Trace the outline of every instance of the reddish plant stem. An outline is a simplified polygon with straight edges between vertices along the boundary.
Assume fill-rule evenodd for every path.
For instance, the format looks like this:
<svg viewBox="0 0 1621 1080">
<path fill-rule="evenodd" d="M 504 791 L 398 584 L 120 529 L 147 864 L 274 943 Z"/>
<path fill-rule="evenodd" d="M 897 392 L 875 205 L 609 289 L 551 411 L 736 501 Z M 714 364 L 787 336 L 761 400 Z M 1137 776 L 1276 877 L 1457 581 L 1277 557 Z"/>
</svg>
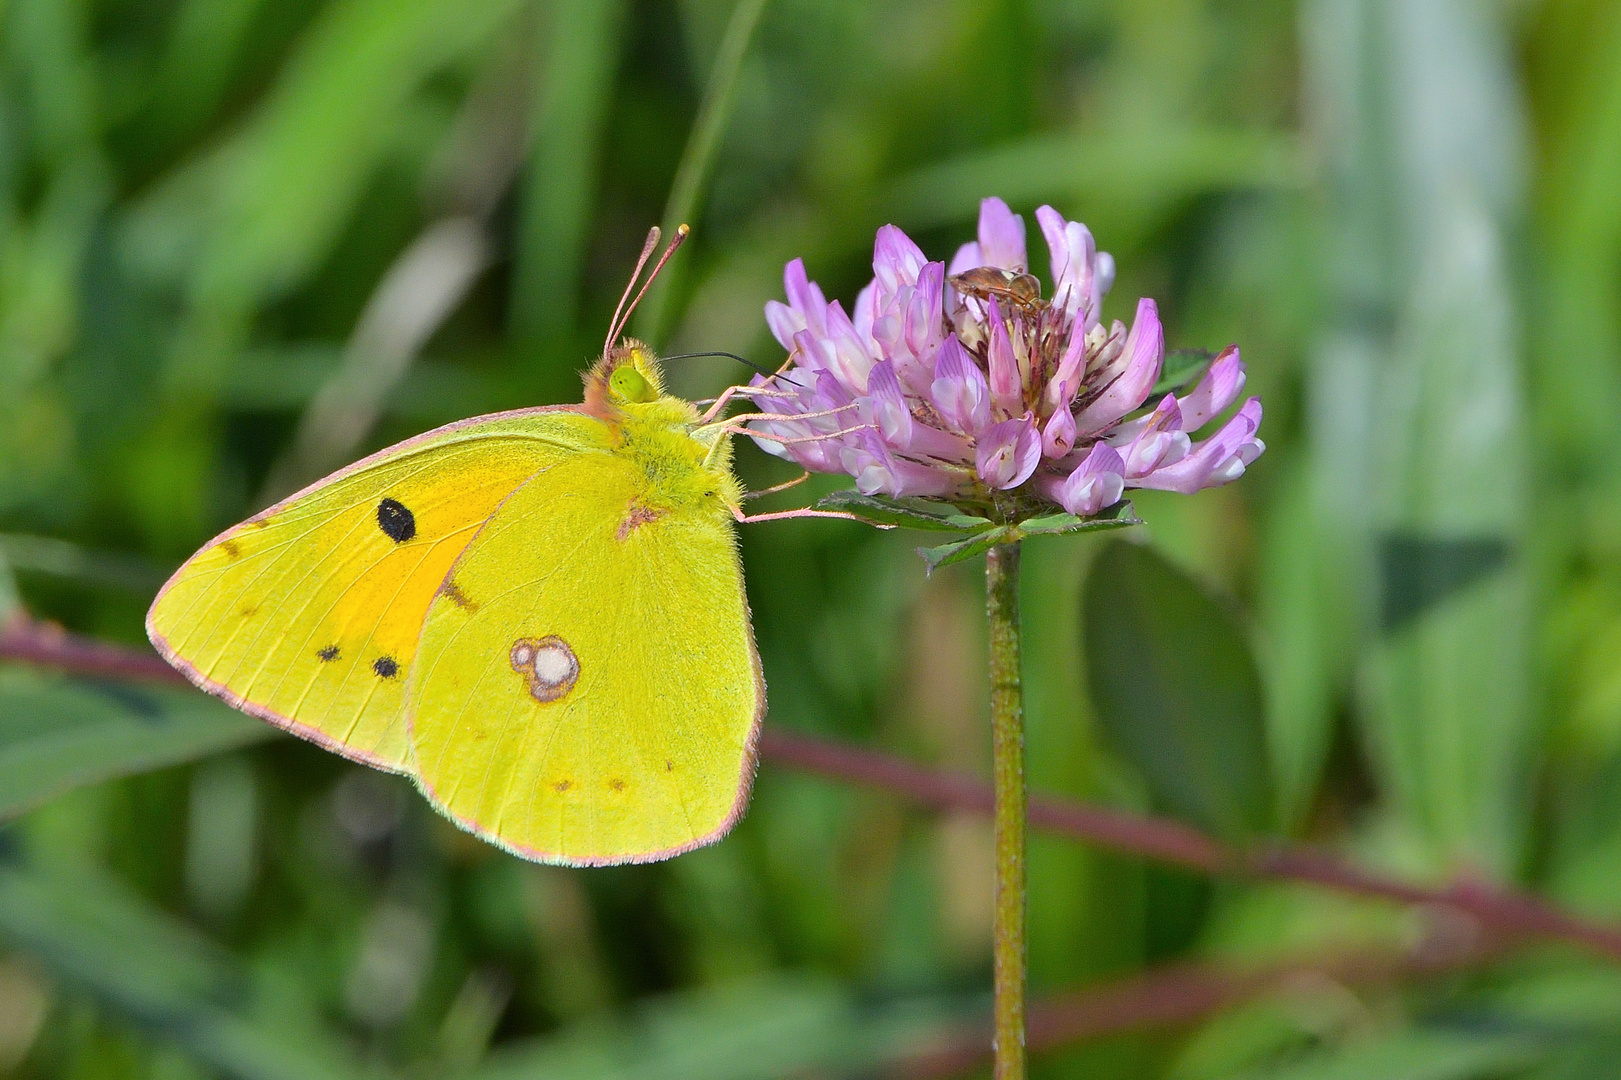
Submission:
<svg viewBox="0 0 1621 1080">
<path fill-rule="evenodd" d="M 1341 892 L 1421 905 L 1437 905 L 1468 914 L 1488 930 L 1509 937 L 1559 939 L 1583 945 L 1612 959 L 1621 960 L 1621 927 L 1585 919 L 1533 895 L 1473 879 L 1438 888 L 1402 882 L 1352 866 L 1332 854 L 1301 845 L 1277 843 L 1247 854 L 1233 851 L 1196 830 L 1169 819 L 1128 813 L 1039 795 L 1029 800 L 1028 821 L 1037 828 L 1124 854 L 1134 855 L 1208 874 L 1304 882 Z M 760 757 L 782 767 L 887 790 L 931 807 L 991 812 L 994 802 L 991 786 L 976 778 L 924 768 L 895 756 L 779 729 L 766 729 L 759 742 Z M 0 630 L 0 659 L 9 658 L 87 676 L 161 681 L 186 685 L 187 681 L 156 654 L 87 639 L 47 625 L 17 619 Z"/>
<path fill-rule="evenodd" d="M 0 627 L 0 658 L 20 660 L 73 673 L 102 677 L 164 681 L 187 684 L 187 680 L 158 655 L 67 633 L 54 625 L 30 621 L 25 617 L 13 616 L 11 621 Z"/>
<path fill-rule="evenodd" d="M 991 787 L 975 777 L 929 769 L 890 755 L 770 727 L 760 737 L 761 758 L 776 765 L 892 791 L 936 809 L 965 809 L 991 814 L 994 802 Z M 1212 874 L 1229 874 L 1239 869 L 1239 860 L 1218 842 L 1178 822 L 1035 795 L 1028 800 L 1028 823 L 1042 830 L 1079 839 L 1123 853 L 1133 854 Z"/>
<path fill-rule="evenodd" d="M 1333 855 L 1300 845 L 1278 843 L 1249 853 L 1235 852 L 1201 833 L 1173 820 L 1117 811 L 1049 797 L 1033 796 L 1029 804 L 1029 822 L 1035 827 L 1125 854 L 1143 857 L 1208 874 L 1310 883 L 1337 891 L 1421 905 L 1438 905 L 1466 913 L 1492 932 L 1518 937 L 1565 939 L 1621 961 L 1621 928 L 1582 918 L 1529 894 L 1471 879 L 1436 889 L 1383 877 L 1348 864 Z M 761 757 L 777 765 L 897 792 L 933 808 L 989 811 L 993 802 L 989 785 L 970 777 L 927 770 L 889 755 L 772 729 L 761 740 Z"/>
</svg>

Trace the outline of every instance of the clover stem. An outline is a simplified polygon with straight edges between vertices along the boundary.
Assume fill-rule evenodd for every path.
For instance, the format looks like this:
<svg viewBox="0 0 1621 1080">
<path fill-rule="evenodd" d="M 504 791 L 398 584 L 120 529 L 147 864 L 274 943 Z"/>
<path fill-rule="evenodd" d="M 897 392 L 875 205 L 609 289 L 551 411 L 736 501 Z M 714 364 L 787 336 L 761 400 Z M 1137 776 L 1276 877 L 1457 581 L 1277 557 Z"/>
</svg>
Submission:
<svg viewBox="0 0 1621 1080">
<path fill-rule="evenodd" d="M 1020 547 L 1017 541 L 993 547 L 987 554 L 986 577 L 991 689 L 996 884 L 993 926 L 994 970 L 994 1080 L 1025 1080 L 1025 998 L 1027 975 L 1026 915 L 1026 824 L 1027 802 L 1020 641 L 1019 588 Z"/>
</svg>

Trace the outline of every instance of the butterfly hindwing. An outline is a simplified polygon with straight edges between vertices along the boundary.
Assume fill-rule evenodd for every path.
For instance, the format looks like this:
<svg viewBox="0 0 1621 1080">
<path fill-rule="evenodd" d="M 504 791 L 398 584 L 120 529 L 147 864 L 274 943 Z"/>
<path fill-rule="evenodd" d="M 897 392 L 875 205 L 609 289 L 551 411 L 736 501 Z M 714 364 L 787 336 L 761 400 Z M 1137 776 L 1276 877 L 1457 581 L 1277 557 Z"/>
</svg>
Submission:
<svg viewBox="0 0 1621 1080">
<path fill-rule="evenodd" d="M 753 769 L 753 742 L 765 699 L 731 524 L 712 509 L 658 510 L 640 502 L 647 480 L 631 463 L 608 453 L 571 455 L 534 476 L 494 514 L 450 573 L 455 592 L 435 597 L 425 621 L 406 705 L 419 783 L 430 799 L 462 826 L 531 859 L 578 865 L 662 859 L 712 839 L 729 829 L 744 804 Z"/>
<path fill-rule="evenodd" d="M 535 409 L 460 422 L 397 445 L 355 464 L 222 534 L 182 566 L 160 593 L 147 619 L 153 643 L 197 684 L 242 709 L 355 759 L 389 770 L 411 771 L 403 718 L 404 695 L 425 614 L 456 558 L 494 510 L 531 476 L 566 456 L 601 444 L 602 423 L 569 409 Z"/>
</svg>

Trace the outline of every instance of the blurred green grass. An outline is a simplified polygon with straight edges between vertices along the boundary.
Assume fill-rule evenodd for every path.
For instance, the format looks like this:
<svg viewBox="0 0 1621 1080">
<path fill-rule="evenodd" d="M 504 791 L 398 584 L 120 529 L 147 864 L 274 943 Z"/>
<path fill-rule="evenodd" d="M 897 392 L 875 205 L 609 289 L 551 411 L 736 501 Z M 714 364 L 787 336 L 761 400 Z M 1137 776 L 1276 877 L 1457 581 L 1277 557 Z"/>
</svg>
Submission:
<svg viewBox="0 0 1621 1080">
<path fill-rule="evenodd" d="M 573 399 L 648 224 L 686 217 L 698 227 L 637 327 L 662 350 L 731 349 L 774 363 L 761 313 L 791 256 L 847 302 L 865 279 L 874 229 L 894 220 L 940 257 L 970 233 L 979 197 L 999 193 L 1026 215 L 1042 200 L 1089 224 L 1122 271 L 1105 313 L 1156 296 L 1173 346 L 1242 344 L 1270 449 L 1242 484 L 1189 499 L 1139 499 L 1151 550 L 1103 553 L 1105 539 L 1030 540 L 1025 585 L 1031 772 L 1039 789 L 1191 817 L 1236 798 L 1243 827 L 1308 838 L 1417 879 L 1471 873 L 1529 884 L 1595 915 L 1621 914 L 1621 494 L 1614 450 L 1621 409 L 1621 8 L 1606 0 L 1481 5 L 1463 0 L 989 0 L 613 0 L 8 0 L 0 5 L 0 618 L 13 603 L 86 634 L 137 644 L 154 579 L 295 477 L 471 412 Z M 187 696 L 0 670 L 0 818 L 0 986 L 0 1073 L 29 1077 L 558 1076 L 867 1076 L 980 1007 L 988 983 L 990 867 L 987 826 L 765 767 L 749 817 L 724 844 L 657 866 L 575 873 L 520 864 L 453 831 L 393 779 L 372 775 Z M 1610 973 L 1556 952 L 1513 958 L 1454 979 L 1353 989 L 1326 980 L 1231 1010 L 1185 1032 L 1114 1035 L 1041 1056 L 1039 1077 L 1612 1077 L 1620 1015 Z M 925 576 L 908 540 L 840 523 L 790 522 L 743 532 L 751 602 L 777 724 L 875 744 L 956 770 L 985 767 L 983 639 L 973 564 Z M 1240 961 L 1413 933 L 1413 915 L 1295 890 L 1210 882 L 1040 837 L 1031 848 L 1032 973 L 1041 994 L 1205 955 Z M 409 271 L 446 314 L 399 347 L 384 285 Z M 1243 760 L 1214 778 L 1177 766 L 1173 735 Z M 1221 661 L 1153 678 L 1182 636 L 1203 632 Z M 708 395 L 739 372 L 709 359 L 670 372 L 681 393 Z M 1150 590 L 1082 586 L 1093 563 L 1135 566 Z M 755 487 L 785 479 L 780 465 L 749 449 L 739 469 Z M 1223 699 L 1219 713 L 1185 700 L 1202 679 Z"/>
</svg>

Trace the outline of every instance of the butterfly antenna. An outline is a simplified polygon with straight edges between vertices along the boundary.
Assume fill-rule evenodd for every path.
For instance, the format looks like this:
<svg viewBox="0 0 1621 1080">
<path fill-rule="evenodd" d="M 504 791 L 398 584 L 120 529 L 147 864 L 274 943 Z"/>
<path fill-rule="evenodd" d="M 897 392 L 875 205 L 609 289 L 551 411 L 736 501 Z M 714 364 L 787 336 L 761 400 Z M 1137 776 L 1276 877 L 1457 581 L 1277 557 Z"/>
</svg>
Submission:
<svg viewBox="0 0 1621 1080">
<path fill-rule="evenodd" d="M 632 275 L 616 307 L 607 335 L 603 352 L 605 356 L 611 349 L 617 334 L 623 325 L 621 316 L 628 320 L 629 312 L 625 310 L 625 306 L 645 266 L 661 237 L 661 229 L 655 224 L 650 229 Z"/>
<path fill-rule="evenodd" d="M 743 364 L 767 379 L 779 379 L 804 390 L 804 385 L 786 374 L 784 370 L 773 371 L 742 356 L 732 352 L 721 350 L 710 350 L 667 355 L 660 358 L 663 363 L 673 360 L 714 356 L 730 358 Z"/>
<path fill-rule="evenodd" d="M 625 310 L 620 328 L 627 324 L 631 316 L 658 274 L 679 246 L 683 243 L 690 233 L 690 227 L 683 223 L 677 227 L 674 236 L 642 284 L 640 289 Z"/>
<path fill-rule="evenodd" d="M 776 373 L 738 354 L 721 350 L 711 350 L 667 355 L 660 357 L 662 361 L 667 362 L 672 360 L 707 357 L 724 357 L 738 361 L 766 378 L 776 377 Z"/>
</svg>

